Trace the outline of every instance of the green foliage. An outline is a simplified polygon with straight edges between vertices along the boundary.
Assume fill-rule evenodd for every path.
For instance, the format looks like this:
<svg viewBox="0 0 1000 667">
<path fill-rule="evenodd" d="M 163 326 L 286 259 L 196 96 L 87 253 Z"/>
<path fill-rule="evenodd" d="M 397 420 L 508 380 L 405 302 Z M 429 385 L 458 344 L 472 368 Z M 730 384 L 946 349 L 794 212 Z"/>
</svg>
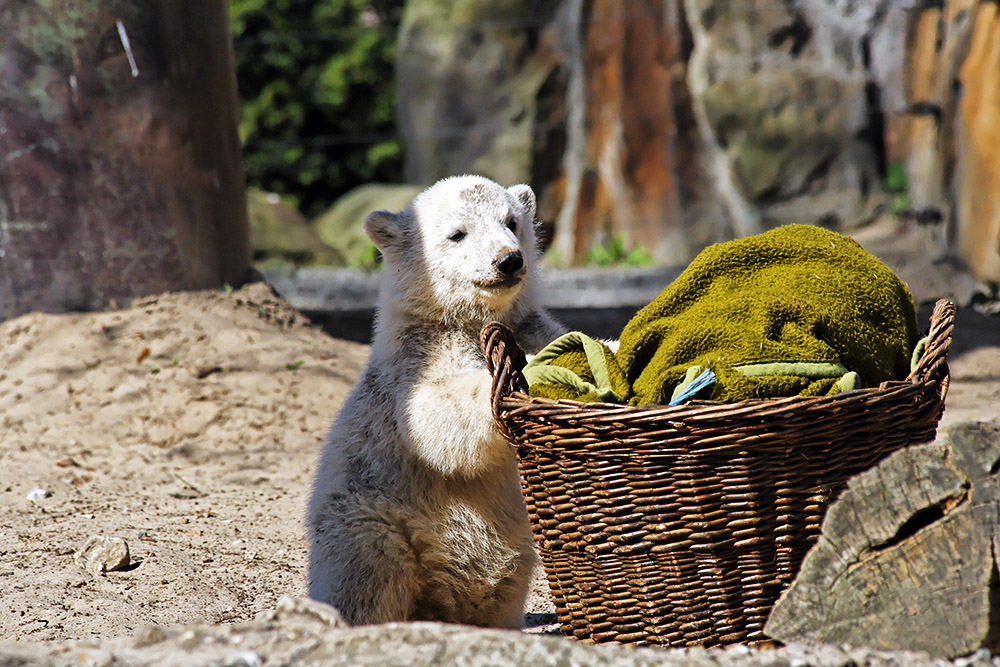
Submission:
<svg viewBox="0 0 1000 667">
<path fill-rule="evenodd" d="M 563 268 L 567 266 L 567 262 L 565 256 L 558 250 L 554 246 L 550 246 L 544 253 L 542 259 L 544 266 L 554 269 Z"/>
<path fill-rule="evenodd" d="M 365 244 L 357 254 L 349 259 L 349 263 L 351 267 L 367 270 L 373 270 L 379 267 L 382 263 L 382 258 L 381 254 L 374 245 L 369 242 Z"/>
<path fill-rule="evenodd" d="M 911 205 L 911 200 L 907 191 L 908 185 L 908 181 L 904 163 L 898 161 L 888 163 L 884 183 L 884 187 L 885 191 L 894 195 L 890 205 L 890 209 L 893 214 L 897 216 L 901 216 L 906 214 L 910 211 Z"/>
<path fill-rule="evenodd" d="M 907 188 L 907 177 L 904 164 L 898 161 L 890 163 L 887 167 L 885 179 L 884 183 L 886 191 L 893 193 L 905 192 Z"/>
<path fill-rule="evenodd" d="M 625 248 L 624 236 L 621 232 L 609 237 L 605 243 L 595 245 L 584 258 L 583 264 L 601 266 L 649 266 L 653 264 L 653 259 L 650 253 L 643 246 L 637 246 L 630 249 Z"/>
<path fill-rule="evenodd" d="M 244 147 L 244 164 L 249 184 L 290 198 L 308 217 L 316 214 L 349 188 L 370 181 L 399 181 L 403 159 L 394 126 L 394 44 L 402 3 L 392 0 L 229 0 L 229 7 L 241 104 L 239 128 Z"/>
<path fill-rule="evenodd" d="M 900 217 L 910 211 L 911 205 L 911 201 L 909 197 L 905 192 L 896 196 L 892 201 L 890 207 L 893 214 Z"/>
</svg>

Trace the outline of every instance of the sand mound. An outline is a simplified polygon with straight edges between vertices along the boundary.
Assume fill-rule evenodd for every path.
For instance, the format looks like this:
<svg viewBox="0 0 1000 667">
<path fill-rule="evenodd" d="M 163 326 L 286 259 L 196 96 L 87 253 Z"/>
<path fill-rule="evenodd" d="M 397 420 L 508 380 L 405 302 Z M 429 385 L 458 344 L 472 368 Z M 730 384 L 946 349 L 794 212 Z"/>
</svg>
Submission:
<svg viewBox="0 0 1000 667">
<path fill-rule="evenodd" d="M 169 294 L 142 299 L 125 309 L 99 313 L 58 315 L 31 314 L 0 324 L 0 550 L 0 638 L 53 639 L 129 634 L 139 625 L 246 620 L 284 595 L 304 593 L 305 552 L 302 519 L 313 463 L 326 428 L 362 368 L 368 347 L 326 337 L 261 283 L 228 294 L 211 291 Z M 74 563 L 74 555 L 92 535 L 126 539 L 133 564 L 127 570 L 94 575 Z"/>
</svg>

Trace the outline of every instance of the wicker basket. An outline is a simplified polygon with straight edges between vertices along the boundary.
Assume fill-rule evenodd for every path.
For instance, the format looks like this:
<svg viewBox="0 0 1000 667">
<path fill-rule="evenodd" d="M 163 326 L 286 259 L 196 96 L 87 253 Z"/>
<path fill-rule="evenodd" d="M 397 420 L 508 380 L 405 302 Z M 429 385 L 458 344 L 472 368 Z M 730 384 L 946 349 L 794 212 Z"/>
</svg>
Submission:
<svg viewBox="0 0 1000 667">
<path fill-rule="evenodd" d="M 493 411 L 500 429 L 517 448 L 525 501 L 564 634 L 589 642 L 615 641 L 673 645 L 714 645 L 765 640 L 762 629 L 774 602 L 794 577 L 806 552 L 817 540 L 825 509 L 850 478 L 903 446 L 933 440 L 949 383 L 947 361 L 955 310 L 949 301 L 938 301 L 931 317 L 930 342 L 908 379 L 827 397 L 792 397 L 725 404 L 701 402 L 678 406 L 641 407 L 529 398 L 520 371 L 525 357 L 507 328 L 493 322 L 483 329 L 481 343 L 493 380 Z"/>
</svg>

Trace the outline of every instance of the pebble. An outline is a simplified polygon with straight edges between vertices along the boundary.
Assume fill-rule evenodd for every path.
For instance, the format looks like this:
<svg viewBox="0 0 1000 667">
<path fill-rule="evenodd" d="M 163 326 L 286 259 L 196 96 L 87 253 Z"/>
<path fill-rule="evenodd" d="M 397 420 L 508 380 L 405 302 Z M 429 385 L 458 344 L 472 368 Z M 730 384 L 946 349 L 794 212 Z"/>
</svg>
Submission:
<svg viewBox="0 0 1000 667">
<path fill-rule="evenodd" d="M 130 565 L 130 555 L 128 545 L 124 539 L 99 536 L 93 536 L 87 541 L 82 549 L 75 554 L 75 561 L 79 566 L 96 574 L 123 569 Z"/>
<path fill-rule="evenodd" d="M 26 499 L 33 502 L 38 502 L 44 499 L 52 496 L 52 494 L 49 490 L 41 488 L 35 488 L 27 494 Z"/>
<path fill-rule="evenodd" d="M 138 629 L 133 636 L 133 646 L 137 648 L 142 648 L 160 643 L 166 640 L 168 636 L 164 629 L 154 626 L 143 626 Z"/>
<path fill-rule="evenodd" d="M 264 664 L 262 657 L 254 651 L 244 651 L 233 657 L 229 664 L 240 665 L 247 667 L 259 667 Z"/>
</svg>

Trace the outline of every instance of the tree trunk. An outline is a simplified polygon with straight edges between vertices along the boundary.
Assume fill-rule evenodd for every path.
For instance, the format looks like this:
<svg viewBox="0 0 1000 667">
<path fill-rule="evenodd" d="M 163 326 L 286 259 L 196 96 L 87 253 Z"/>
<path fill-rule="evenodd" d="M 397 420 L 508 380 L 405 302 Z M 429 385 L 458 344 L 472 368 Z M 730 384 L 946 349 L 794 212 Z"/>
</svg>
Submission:
<svg viewBox="0 0 1000 667">
<path fill-rule="evenodd" d="M 242 280 L 250 261 L 244 184 L 238 135 L 236 87 L 226 5 L 223 1 L 176 3 L 163 0 L 38 0 L 0 3 L 0 203 L 0 319 L 32 310 L 60 311 L 97 309 L 119 299 L 168 290 L 204 288 Z"/>
</svg>

